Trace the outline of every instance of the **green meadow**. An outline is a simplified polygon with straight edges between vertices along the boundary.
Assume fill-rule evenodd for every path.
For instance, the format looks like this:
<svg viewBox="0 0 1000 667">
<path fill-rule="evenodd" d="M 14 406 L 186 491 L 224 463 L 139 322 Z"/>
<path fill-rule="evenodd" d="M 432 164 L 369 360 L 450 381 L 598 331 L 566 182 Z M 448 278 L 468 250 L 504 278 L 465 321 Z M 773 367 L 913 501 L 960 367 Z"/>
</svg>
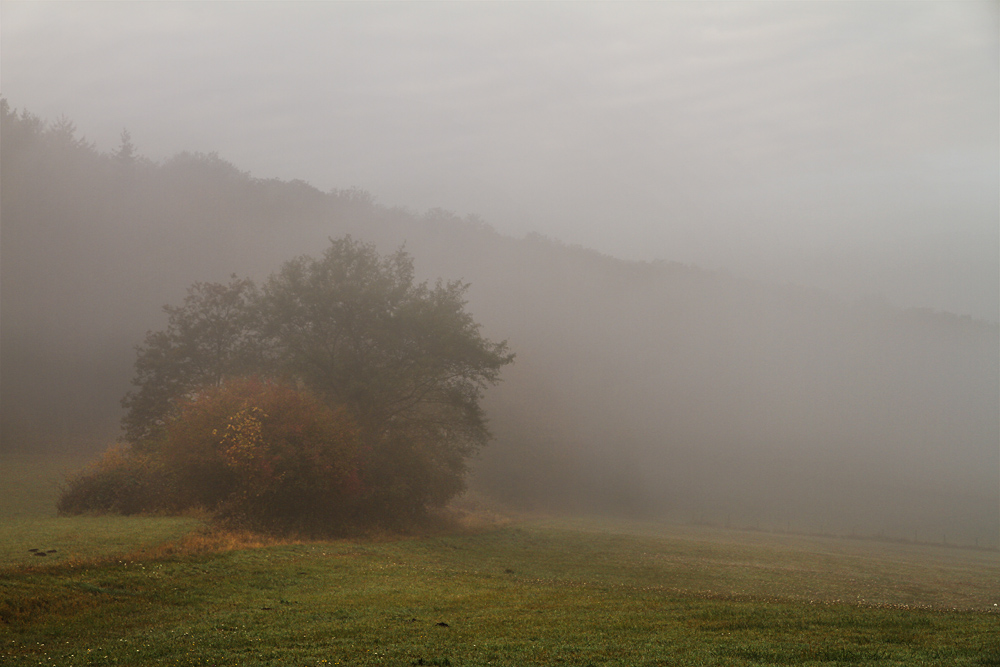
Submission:
<svg viewBox="0 0 1000 667">
<path fill-rule="evenodd" d="M 798 536 L 590 518 L 538 517 L 485 521 L 457 512 L 449 527 L 419 535 L 324 541 L 280 541 L 212 531 L 200 518 L 56 517 L 36 494 L 24 497 L 13 477 L 52 475 L 52 466 L 27 466 L 0 459 L 0 492 L 5 497 L 0 525 L 0 665 L 761 665 L 1000 665 L 1000 555 L 994 551 Z"/>
</svg>

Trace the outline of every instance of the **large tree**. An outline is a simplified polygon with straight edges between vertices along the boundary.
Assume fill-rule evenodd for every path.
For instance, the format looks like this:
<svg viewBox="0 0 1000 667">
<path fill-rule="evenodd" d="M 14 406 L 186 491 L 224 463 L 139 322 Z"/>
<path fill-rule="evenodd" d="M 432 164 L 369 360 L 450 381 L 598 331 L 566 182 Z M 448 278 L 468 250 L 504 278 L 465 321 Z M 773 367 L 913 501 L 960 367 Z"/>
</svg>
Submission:
<svg viewBox="0 0 1000 667">
<path fill-rule="evenodd" d="M 388 514 L 444 502 L 460 490 L 468 456 L 490 438 L 480 401 L 484 388 L 499 381 L 500 369 L 514 359 L 505 342 L 494 343 L 483 337 L 464 304 L 467 285 L 460 282 L 415 283 L 412 259 L 403 249 L 383 258 L 372 247 L 347 237 L 333 241 L 320 258 L 302 257 L 288 262 L 264 284 L 262 304 L 264 330 L 285 370 L 333 403 L 348 406 L 362 430 L 373 509 Z"/>
</svg>

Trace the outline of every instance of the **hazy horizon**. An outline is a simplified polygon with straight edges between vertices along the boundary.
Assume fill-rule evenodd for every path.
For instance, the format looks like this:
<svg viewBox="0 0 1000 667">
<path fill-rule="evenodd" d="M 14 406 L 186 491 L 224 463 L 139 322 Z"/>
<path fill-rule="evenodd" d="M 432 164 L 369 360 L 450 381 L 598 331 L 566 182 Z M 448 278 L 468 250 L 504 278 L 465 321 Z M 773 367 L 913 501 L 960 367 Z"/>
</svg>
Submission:
<svg viewBox="0 0 1000 667">
<path fill-rule="evenodd" d="M 680 261 L 760 279 L 824 288 L 845 299 L 883 299 L 898 307 L 928 307 L 995 321 L 1000 317 L 1000 67 L 996 3 L 523 3 L 39 3 L 2 0 L 1 92 L 12 106 L 51 120 L 63 115 L 102 150 L 113 150 L 127 127 L 139 152 L 157 161 L 184 150 L 215 153 L 259 178 L 302 179 L 321 189 L 361 187 L 385 204 L 420 210 L 436 207 L 478 216 L 504 234 L 540 233 L 626 259 Z"/>
</svg>

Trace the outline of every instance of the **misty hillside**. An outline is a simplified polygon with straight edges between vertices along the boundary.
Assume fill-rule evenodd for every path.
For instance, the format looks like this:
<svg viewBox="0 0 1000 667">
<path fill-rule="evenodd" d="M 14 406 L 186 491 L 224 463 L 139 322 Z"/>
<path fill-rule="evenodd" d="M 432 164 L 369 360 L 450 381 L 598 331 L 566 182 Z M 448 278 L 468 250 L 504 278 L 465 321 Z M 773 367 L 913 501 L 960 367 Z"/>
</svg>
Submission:
<svg viewBox="0 0 1000 667">
<path fill-rule="evenodd" d="M 406 245 L 422 278 L 459 278 L 470 283 L 469 308 L 491 339 L 507 339 L 518 360 L 486 401 L 496 439 L 478 461 L 475 488 L 515 506 L 665 516 L 688 521 L 997 545 L 1000 520 L 1000 336 L 997 325 L 938 312 L 894 310 L 878 303 L 849 304 L 817 291 L 751 282 L 673 262 L 628 262 L 538 236 L 510 239 L 477 220 L 435 210 L 423 214 L 380 206 L 366 193 L 350 189 L 324 193 L 303 182 L 257 179 L 214 155 L 182 153 L 159 164 L 144 159 L 125 136 L 118 150 L 104 154 L 79 137 L 69 120 L 47 123 L 3 104 L 0 131 L 2 230 L 0 268 L 0 452 L 98 450 L 116 437 L 121 398 L 129 387 L 134 350 L 146 331 L 164 326 L 163 304 L 179 302 L 189 283 L 224 280 L 232 273 L 260 279 L 294 255 L 319 253 L 330 238 L 349 233 L 386 251 Z"/>
</svg>

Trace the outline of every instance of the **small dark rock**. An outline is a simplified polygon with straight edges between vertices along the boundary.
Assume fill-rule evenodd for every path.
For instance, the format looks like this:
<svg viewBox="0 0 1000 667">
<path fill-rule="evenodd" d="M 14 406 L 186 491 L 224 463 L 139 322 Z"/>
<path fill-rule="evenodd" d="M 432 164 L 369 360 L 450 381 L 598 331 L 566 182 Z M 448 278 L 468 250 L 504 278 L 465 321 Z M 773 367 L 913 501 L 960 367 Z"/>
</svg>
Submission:
<svg viewBox="0 0 1000 667">
<path fill-rule="evenodd" d="M 40 551 L 39 549 L 35 548 L 31 548 L 27 550 L 32 553 Z"/>
<path fill-rule="evenodd" d="M 439 622 L 435 624 L 437 625 L 435 626 L 444 627 L 450 627 L 448 623 L 444 622 Z"/>
</svg>

